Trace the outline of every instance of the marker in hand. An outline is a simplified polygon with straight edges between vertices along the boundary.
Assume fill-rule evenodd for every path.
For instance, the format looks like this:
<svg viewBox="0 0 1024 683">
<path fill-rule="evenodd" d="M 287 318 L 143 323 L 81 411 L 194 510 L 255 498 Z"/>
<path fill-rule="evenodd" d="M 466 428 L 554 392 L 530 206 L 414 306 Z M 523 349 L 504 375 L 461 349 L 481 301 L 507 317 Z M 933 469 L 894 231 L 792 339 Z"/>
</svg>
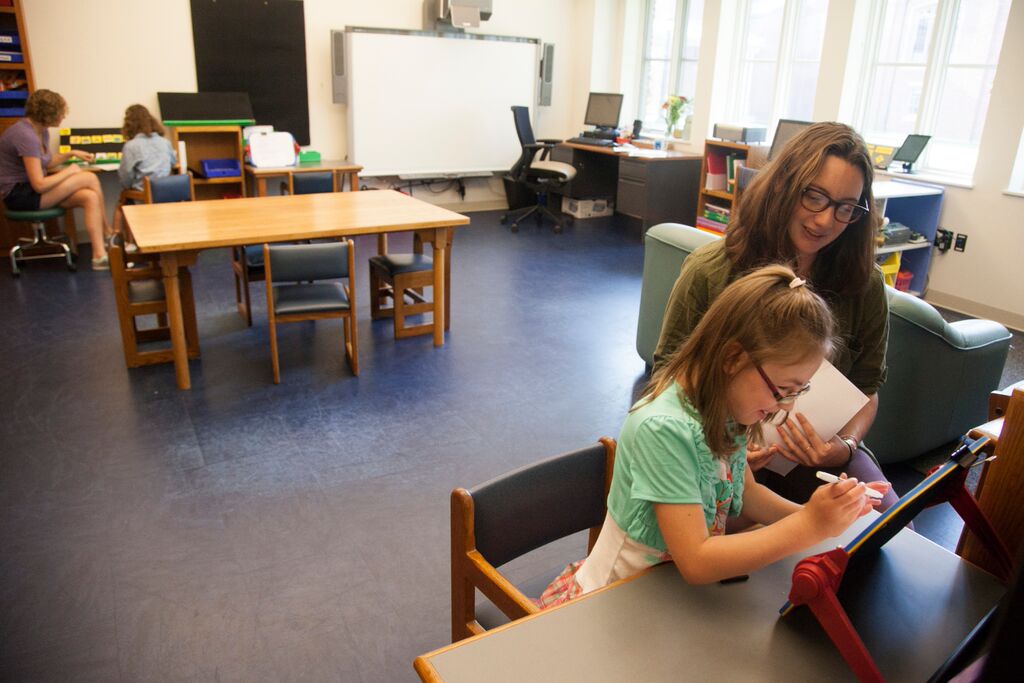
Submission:
<svg viewBox="0 0 1024 683">
<path fill-rule="evenodd" d="M 816 474 L 817 478 L 828 483 L 836 483 L 842 480 L 838 476 L 822 471 L 817 471 Z M 884 497 L 883 494 L 867 486 L 865 490 L 867 496 L 874 499 L 880 500 Z"/>
</svg>

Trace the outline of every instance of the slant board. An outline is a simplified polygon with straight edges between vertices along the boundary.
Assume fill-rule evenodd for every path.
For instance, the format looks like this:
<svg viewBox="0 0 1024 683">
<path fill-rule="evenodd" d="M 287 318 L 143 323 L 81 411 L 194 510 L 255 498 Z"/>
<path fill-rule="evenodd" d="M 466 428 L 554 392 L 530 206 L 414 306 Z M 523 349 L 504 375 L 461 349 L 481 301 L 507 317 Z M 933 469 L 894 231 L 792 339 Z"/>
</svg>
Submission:
<svg viewBox="0 0 1024 683">
<path fill-rule="evenodd" d="M 533 107 L 538 76 L 539 40 L 497 36 L 345 27 L 344 44 L 348 100 L 348 140 L 350 160 L 365 167 L 361 174 L 371 176 L 409 174 L 438 175 L 509 170 L 521 153 L 510 107 L 516 104 Z"/>
<path fill-rule="evenodd" d="M 276 130 L 292 133 L 300 145 L 309 145 L 309 126 L 304 12 L 302 0 L 191 0 L 191 7 L 198 90 L 202 92 L 247 92 L 257 124 L 272 124 Z"/>
</svg>

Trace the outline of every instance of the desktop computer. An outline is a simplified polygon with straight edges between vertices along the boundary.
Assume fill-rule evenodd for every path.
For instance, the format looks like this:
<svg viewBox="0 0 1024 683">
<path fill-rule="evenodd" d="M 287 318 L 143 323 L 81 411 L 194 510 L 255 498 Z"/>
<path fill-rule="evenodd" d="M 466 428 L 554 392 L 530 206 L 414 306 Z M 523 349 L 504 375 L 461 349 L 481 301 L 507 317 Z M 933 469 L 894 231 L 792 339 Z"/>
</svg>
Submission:
<svg viewBox="0 0 1024 683">
<path fill-rule="evenodd" d="M 587 130 L 568 141 L 580 144 L 589 144 L 597 146 L 611 146 L 619 135 L 618 125 L 624 95 L 615 93 L 602 93 L 590 92 L 584 122 L 584 124 L 596 127 L 592 130 Z"/>
</svg>

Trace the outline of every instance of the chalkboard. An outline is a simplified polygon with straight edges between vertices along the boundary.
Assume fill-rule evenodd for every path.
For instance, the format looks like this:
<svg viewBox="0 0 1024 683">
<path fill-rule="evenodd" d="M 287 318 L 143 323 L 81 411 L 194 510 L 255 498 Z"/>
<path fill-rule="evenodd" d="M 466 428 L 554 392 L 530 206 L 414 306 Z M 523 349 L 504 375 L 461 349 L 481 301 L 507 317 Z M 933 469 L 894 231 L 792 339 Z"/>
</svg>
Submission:
<svg viewBox="0 0 1024 683">
<path fill-rule="evenodd" d="M 304 19 L 304 8 L 302 0 L 191 0 L 191 8 L 198 90 L 202 92 L 247 92 L 257 124 L 272 124 L 276 130 L 290 132 L 301 145 L 309 145 L 309 126 Z"/>
</svg>

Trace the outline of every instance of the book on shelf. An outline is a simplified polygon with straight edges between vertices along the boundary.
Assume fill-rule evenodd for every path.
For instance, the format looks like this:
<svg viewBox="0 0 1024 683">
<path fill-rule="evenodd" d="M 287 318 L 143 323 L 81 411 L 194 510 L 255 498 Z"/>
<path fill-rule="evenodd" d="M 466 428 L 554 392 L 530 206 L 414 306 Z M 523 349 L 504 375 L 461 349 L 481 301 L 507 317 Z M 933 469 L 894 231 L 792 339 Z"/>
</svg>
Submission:
<svg viewBox="0 0 1024 683">
<path fill-rule="evenodd" d="M 725 159 L 726 167 L 727 191 L 731 193 L 735 192 L 735 162 L 737 158 L 735 154 L 728 154 Z"/>
<path fill-rule="evenodd" d="M 724 233 L 728 224 L 722 222 L 713 220 L 699 215 L 696 219 L 697 227 L 699 228 L 720 235 Z"/>
<path fill-rule="evenodd" d="M 705 208 L 703 213 L 703 217 L 718 222 L 725 224 L 729 222 L 729 214 L 724 214 Z"/>
<path fill-rule="evenodd" d="M 731 208 L 718 204 L 710 202 L 705 202 L 704 207 L 706 209 L 726 216 L 730 216 Z"/>
<path fill-rule="evenodd" d="M 727 185 L 726 170 L 726 159 L 724 155 L 716 154 L 713 152 L 708 152 L 706 156 L 707 170 L 705 182 L 705 190 L 722 191 L 726 190 Z"/>
</svg>

